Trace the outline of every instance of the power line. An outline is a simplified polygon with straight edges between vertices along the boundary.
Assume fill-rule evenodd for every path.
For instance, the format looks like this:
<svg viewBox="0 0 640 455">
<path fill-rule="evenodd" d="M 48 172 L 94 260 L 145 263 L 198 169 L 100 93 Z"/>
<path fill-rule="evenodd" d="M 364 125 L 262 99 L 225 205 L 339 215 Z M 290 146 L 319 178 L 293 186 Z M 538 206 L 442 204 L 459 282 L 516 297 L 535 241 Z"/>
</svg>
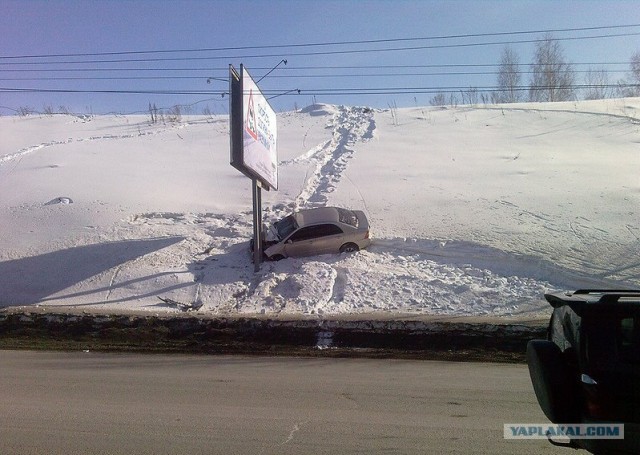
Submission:
<svg viewBox="0 0 640 455">
<path fill-rule="evenodd" d="M 486 46 L 535 43 L 547 41 L 547 38 L 521 40 L 466 43 L 398 47 L 371 49 L 356 49 L 310 52 L 289 52 L 273 54 L 238 55 L 195 57 L 179 57 L 157 58 L 131 59 L 92 60 L 74 61 L 20 62 L 0 62 L 0 65 L 35 65 L 58 64 L 90 64 L 113 63 L 146 63 L 176 61 L 199 61 L 228 60 L 260 58 L 303 57 L 316 56 L 339 55 L 407 51 L 442 49 L 462 48 Z M 617 37 L 640 36 L 640 32 L 597 35 L 575 37 L 553 38 L 554 41 L 571 41 Z"/>
<path fill-rule="evenodd" d="M 198 83 L 188 84 L 187 81 L 218 79 L 226 83 L 226 79 L 212 76 L 228 73 L 228 66 L 220 64 L 219 60 L 298 56 L 302 57 L 378 53 L 544 42 L 550 39 L 554 41 L 585 40 L 637 36 L 640 32 L 624 30 L 640 26 L 640 24 L 614 26 L 421 37 L 297 44 L 195 49 L 109 52 L 78 54 L 61 54 L 0 57 L 0 81 L 13 82 L 19 87 L 0 87 L 0 93 L 26 94 L 31 93 L 62 93 L 73 94 L 211 96 L 223 98 L 229 95 L 225 89 L 200 89 Z M 300 58 L 304 65 L 296 67 L 294 63 L 271 77 L 275 80 L 299 79 L 300 83 L 328 87 L 287 91 L 290 82 L 281 83 L 278 89 L 262 90 L 266 97 L 289 95 L 326 96 L 409 95 L 467 92 L 471 90 L 487 93 L 506 90 L 488 82 L 488 76 L 500 75 L 501 63 L 463 63 L 400 65 L 312 65 L 324 59 Z M 608 74 L 623 73 L 630 62 L 568 62 L 574 74 L 589 74 L 591 66 L 596 76 L 600 70 Z M 509 41 L 482 39 L 488 37 L 521 36 L 527 34 L 573 32 L 573 36 L 515 39 Z M 604 89 L 622 89 L 636 86 L 616 84 L 572 85 L 573 90 L 593 88 Z M 117 81 L 185 81 L 162 84 L 138 84 L 142 88 L 123 88 Z M 268 52 L 247 52 L 244 56 L 192 55 L 199 52 L 254 51 Z M 444 77 L 461 77 L 450 84 L 440 86 L 427 79 L 410 79 L 409 78 Z M 385 87 L 382 79 L 372 87 L 363 78 L 397 78 L 390 81 L 398 86 Z M 362 87 L 335 87 L 347 78 L 362 79 Z M 518 63 L 518 75 L 531 75 L 536 64 Z M 483 80 L 490 83 L 479 86 L 475 83 L 455 85 L 468 75 L 470 80 Z M 255 65 L 250 68 L 257 73 L 273 70 L 272 66 Z M 466 39 L 474 42 L 449 42 L 433 43 L 421 41 Z M 521 92 L 533 89 L 523 85 L 512 89 Z M 270 53 L 268 49 L 284 49 L 282 53 Z M 105 81 L 104 85 L 96 82 L 92 89 L 89 81 Z M 42 81 L 44 84 L 29 84 L 25 81 Z M 593 33 L 607 29 L 616 33 Z M 41 59 L 45 61 L 19 61 L 26 59 Z M 211 65 L 194 63 L 199 61 L 211 62 Z M 350 46 L 350 48 L 331 48 L 331 46 Z M 546 87 L 534 87 L 533 90 L 546 90 Z M 86 89 L 78 81 L 87 81 Z M 148 88 L 162 85 L 172 88 Z M 145 58 L 110 58 L 137 56 Z M 180 52 L 189 55 L 171 55 Z M 323 48 L 315 51 L 314 46 Z"/>
<path fill-rule="evenodd" d="M 168 67 L 160 68 L 72 68 L 62 69 L 58 68 L 46 69 L 4 69 L 0 68 L 0 73 L 59 73 L 63 72 L 74 73 L 81 73 L 128 72 L 194 72 L 198 71 L 207 72 L 207 74 L 199 77 L 206 77 L 215 72 L 228 72 L 228 67 L 222 68 L 209 68 L 205 67 L 183 68 L 172 68 Z M 457 68 L 498 68 L 502 65 L 498 63 L 492 63 L 490 64 L 438 64 L 416 65 L 356 65 L 296 66 L 288 67 L 283 71 L 290 72 L 312 70 L 322 70 L 326 71 L 341 70 L 371 70 L 394 69 L 414 69 Z M 571 62 L 571 66 L 618 66 L 623 65 L 628 66 L 630 62 Z M 545 64 L 526 63 L 512 64 L 512 66 L 523 67 L 529 67 Z M 253 67 L 250 69 L 258 71 L 271 69 L 267 67 Z M 282 75 L 278 75 L 270 77 L 283 77 Z M 390 73 L 391 76 L 397 73 Z M 298 77 L 296 76 L 286 76 L 289 77 Z"/>
<path fill-rule="evenodd" d="M 396 73 L 384 73 L 344 74 L 340 73 L 336 74 L 324 74 L 284 75 L 275 75 L 270 77 L 277 79 L 322 79 L 345 78 L 355 78 L 353 77 L 364 78 L 401 77 L 464 76 L 487 75 L 499 75 L 500 71 L 460 71 L 458 72 Z M 105 81 L 128 80 L 201 80 L 212 79 L 205 76 L 139 76 L 77 77 L 72 76 L 66 77 L 59 76 L 57 77 L 0 77 L 0 81 Z M 590 70 L 572 70 L 565 73 L 578 74 L 588 74 L 593 72 Z M 515 74 L 525 75 L 534 74 L 534 71 L 519 71 Z M 627 71 L 619 70 L 617 71 L 607 71 L 607 73 L 623 73 Z"/>
<path fill-rule="evenodd" d="M 616 25 L 574 28 L 568 28 L 533 30 L 486 33 L 441 35 L 424 37 L 415 37 L 380 39 L 358 40 L 328 42 L 300 43 L 277 45 L 243 46 L 229 47 L 184 49 L 162 50 L 131 51 L 82 53 L 46 54 L 34 55 L 0 56 L 0 59 L 11 59 L 65 57 L 84 57 L 153 54 L 211 52 L 263 49 L 292 48 L 349 45 L 376 44 L 387 43 L 455 39 L 478 38 L 482 37 L 501 36 L 550 33 L 560 33 L 584 31 L 609 30 L 640 27 L 640 24 L 629 24 L 625 25 Z M 614 36 L 627 36 L 625 35 L 610 35 Z"/>
<path fill-rule="evenodd" d="M 401 87 L 360 88 L 356 87 L 323 89 L 319 88 L 300 90 L 295 90 L 290 94 L 319 95 L 335 96 L 340 95 L 387 95 L 412 94 L 452 93 L 467 92 L 471 90 L 479 93 L 486 92 L 505 91 L 505 87 L 493 86 L 472 87 L 466 86 Z M 84 89 L 52 89 L 30 88 L 12 88 L 0 87 L 0 93 L 76 93 L 109 94 L 178 95 L 215 95 L 223 97 L 229 94 L 225 91 L 177 90 L 112 90 Z M 521 91 L 537 91 L 553 89 L 565 89 L 578 90 L 592 88 L 625 88 L 638 87 L 638 84 L 574 84 L 568 87 L 544 86 L 523 86 L 509 87 L 508 90 Z M 282 90 L 261 90 L 265 96 L 282 95 Z"/>
</svg>

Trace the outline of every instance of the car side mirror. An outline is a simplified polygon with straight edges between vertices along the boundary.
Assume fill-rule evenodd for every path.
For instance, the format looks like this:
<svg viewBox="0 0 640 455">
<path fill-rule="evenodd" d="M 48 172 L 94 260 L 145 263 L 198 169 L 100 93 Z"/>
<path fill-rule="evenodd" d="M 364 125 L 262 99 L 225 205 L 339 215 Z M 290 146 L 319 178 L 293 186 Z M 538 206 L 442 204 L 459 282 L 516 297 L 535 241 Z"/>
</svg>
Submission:
<svg viewBox="0 0 640 455">
<path fill-rule="evenodd" d="M 294 242 L 290 239 L 285 242 L 287 244 L 291 244 Z"/>
</svg>

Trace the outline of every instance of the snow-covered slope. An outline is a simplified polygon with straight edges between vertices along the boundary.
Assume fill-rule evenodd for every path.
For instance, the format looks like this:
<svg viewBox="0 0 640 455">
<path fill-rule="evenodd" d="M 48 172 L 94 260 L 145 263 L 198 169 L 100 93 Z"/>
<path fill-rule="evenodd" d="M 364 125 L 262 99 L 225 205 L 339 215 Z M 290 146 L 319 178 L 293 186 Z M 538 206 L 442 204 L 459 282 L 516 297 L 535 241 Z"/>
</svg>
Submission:
<svg viewBox="0 0 640 455">
<path fill-rule="evenodd" d="M 0 306 L 29 305 L 76 305 L 87 310 L 171 312 L 194 308 L 206 314 L 254 314 L 331 315 L 349 313 L 375 313 L 379 315 L 482 315 L 534 317 L 549 314 L 542 293 L 554 289 L 640 285 L 640 112 L 640 99 L 623 99 L 586 102 L 445 108 L 418 108 L 378 111 L 360 107 L 314 105 L 297 112 L 278 113 L 279 191 L 262 193 L 265 217 L 272 220 L 298 208 L 335 205 L 365 210 L 373 227 L 373 244 L 368 250 L 350 255 L 331 255 L 267 263 L 255 274 L 247 249 L 252 230 L 250 182 L 229 165 L 228 124 L 226 117 L 185 116 L 179 124 L 150 124 L 148 117 L 0 117 Z"/>
</svg>

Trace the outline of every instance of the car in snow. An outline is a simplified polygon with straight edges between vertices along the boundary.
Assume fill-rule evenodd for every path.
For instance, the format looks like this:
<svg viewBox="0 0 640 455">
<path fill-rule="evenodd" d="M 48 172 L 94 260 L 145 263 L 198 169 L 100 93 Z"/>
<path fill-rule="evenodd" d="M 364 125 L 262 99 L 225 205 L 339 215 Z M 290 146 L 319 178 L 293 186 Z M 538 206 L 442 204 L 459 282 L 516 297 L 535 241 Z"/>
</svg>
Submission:
<svg viewBox="0 0 640 455">
<path fill-rule="evenodd" d="M 268 226 L 263 233 L 263 251 L 266 258 L 272 260 L 278 260 L 288 257 L 293 257 L 337 253 L 354 252 L 367 247 L 371 242 L 369 236 L 369 223 L 363 211 L 333 207 L 322 207 L 297 211 Z"/>
<path fill-rule="evenodd" d="M 586 289 L 568 293 L 545 294 L 545 298 L 553 308 L 546 340 L 531 340 L 527 346 L 527 361 L 534 391 L 541 409 L 553 424 L 595 424 L 622 423 L 624 439 L 591 439 L 569 438 L 569 442 L 561 444 L 576 448 L 582 448 L 594 453 L 640 453 L 640 290 L 596 290 Z"/>
</svg>

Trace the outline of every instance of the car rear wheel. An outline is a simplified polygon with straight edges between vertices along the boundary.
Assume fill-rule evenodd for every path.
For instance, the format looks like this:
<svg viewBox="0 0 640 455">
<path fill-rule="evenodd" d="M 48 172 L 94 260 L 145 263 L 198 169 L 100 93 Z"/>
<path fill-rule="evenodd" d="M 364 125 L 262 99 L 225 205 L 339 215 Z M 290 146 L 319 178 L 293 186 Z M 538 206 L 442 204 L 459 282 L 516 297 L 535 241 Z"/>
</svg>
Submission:
<svg viewBox="0 0 640 455">
<path fill-rule="evenodd" d="M 342 253 L 348 253 L 355 252 L 359 251 L 359 246 L 353 243 L 347 243 L 343 245 L 342 245 L 340 249 L 341 254 Z"/>
</svg>

